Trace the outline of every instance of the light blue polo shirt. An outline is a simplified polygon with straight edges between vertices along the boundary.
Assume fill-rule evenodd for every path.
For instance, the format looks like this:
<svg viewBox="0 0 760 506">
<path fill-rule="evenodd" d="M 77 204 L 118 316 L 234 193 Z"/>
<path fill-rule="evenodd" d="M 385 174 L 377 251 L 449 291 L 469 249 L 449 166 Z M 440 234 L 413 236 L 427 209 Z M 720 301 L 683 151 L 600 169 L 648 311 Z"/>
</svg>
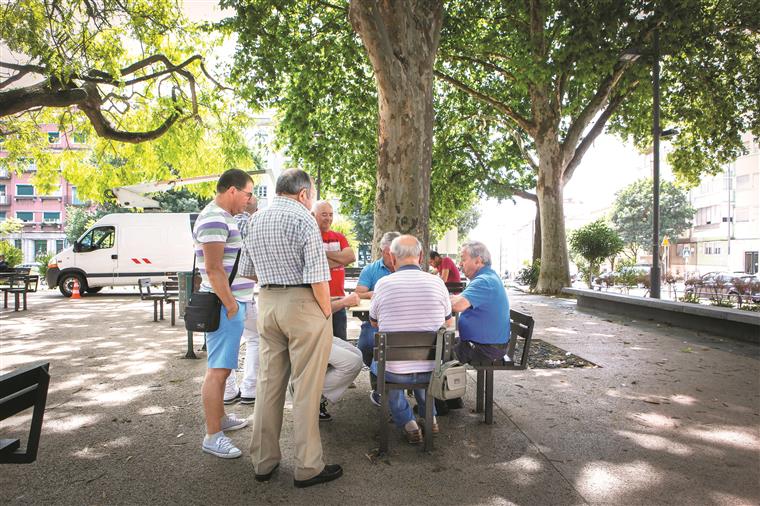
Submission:
<svg viewBox="0 0 760 506">
<path fill-rule="evenodd" d="M 357 286 L 361 285 L 367 287 L 369 291 L 373 291 L 377 282 L 382 278 L 392 273 L 385 265 L 382 258 L 381 258 L 363 267 L 357 282 Z"/>
<path fill-rule="evenodd" d="M 505 289 L 499 276 L 490 266 L 484 266 L 476 274 L 461 294 L 472 306 L 462 312 L 458 320 L 459 331 L 461 340 L 474 342 L 482 344 L 506 344 L 510 339 L 509 304 Z"/>
</svg>

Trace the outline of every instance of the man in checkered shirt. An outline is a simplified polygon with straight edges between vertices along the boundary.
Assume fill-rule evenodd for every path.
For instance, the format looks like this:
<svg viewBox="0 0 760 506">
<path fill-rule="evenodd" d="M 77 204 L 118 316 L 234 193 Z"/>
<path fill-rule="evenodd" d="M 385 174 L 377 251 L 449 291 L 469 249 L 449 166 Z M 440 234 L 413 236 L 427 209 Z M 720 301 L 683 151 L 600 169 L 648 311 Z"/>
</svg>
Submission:
<svg viewBox="0 0 760 506">
<path fill-rule="evenodd" d="M 258 330 L 260 335 L 259 350 L 260 355 L 251 454 L 257 481 L 268 481 L 281 461 L 279 442 L 286 388 L 289 378 L 293 388 L 293 414 L 296 452 L 295 487 L 305 487 L 333 480 L 343 475 L 341 465 L 324 465 L 319 428 L 319 404 L 332 343 L 332 325 L 329 286 L 330 272 L 318 226 L 310 212 L 315 193 L 312 180 L 306 172 L 293 169 L 282 173 L 276 184 L 276 195 L 270 207 L 253 215 L 247 226 L 239 268 L 241 275 L 258 280 L 260 286 Z"/>
</svg>

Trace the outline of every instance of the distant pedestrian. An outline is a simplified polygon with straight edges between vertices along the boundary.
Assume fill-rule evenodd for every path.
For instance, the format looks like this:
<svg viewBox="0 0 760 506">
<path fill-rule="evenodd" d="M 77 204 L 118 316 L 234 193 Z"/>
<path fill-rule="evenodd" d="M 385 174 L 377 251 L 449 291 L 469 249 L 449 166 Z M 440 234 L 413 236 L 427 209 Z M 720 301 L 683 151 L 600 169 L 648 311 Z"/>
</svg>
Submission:
<svg viewBox="0 0 760 506">
<path fill-rule="evenodd" d="M 448 257 L 443 257 L 436 251 L 431 251 L 429 255 L 431 264 L 437 271 L 438 276 L 446 283 L 450 283 L 454 282 L 457 283 L 461 282 L 461 277 L 458 268 L 452 259 Z"/>
</svg>

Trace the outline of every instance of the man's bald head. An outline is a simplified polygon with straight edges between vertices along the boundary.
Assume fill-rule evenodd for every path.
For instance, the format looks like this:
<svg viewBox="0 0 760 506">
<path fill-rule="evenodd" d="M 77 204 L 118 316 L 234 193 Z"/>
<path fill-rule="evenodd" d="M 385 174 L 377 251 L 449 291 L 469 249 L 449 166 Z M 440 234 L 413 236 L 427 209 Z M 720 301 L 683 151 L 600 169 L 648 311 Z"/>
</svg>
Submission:
<svg viewBox="0 0 760 506">
<path fill-rule="evenodd" d="M 313 205 L 312 212 L 322 233 L 329 231 L 333 221 L 333 207 L 327 200 L 320 200 Z"/>
<path fill-rule="evenodd" d="M 402 235 L 393 240 L 390 250 L 394 263 L 396 269 L 401 266 L 406 265 L 420 265 L 422 258 L 422 246 L 419 240 L 414 235 Z"/>
</svg>

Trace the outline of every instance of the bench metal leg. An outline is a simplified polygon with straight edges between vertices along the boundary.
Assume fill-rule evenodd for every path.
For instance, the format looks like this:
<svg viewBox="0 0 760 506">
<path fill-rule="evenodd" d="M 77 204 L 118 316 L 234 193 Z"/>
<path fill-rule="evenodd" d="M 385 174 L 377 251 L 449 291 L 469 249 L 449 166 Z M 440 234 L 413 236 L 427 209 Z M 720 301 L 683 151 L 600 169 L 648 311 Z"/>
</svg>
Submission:
<svg viewBox="0 0 760 506">
<path fill-rule="evenodd" d="M 19 311 L 20 304 L 19 303 L 19 297 L 20 293 L 16 292 L 14 294 L 14 311 Z"/>
<path fill-rule="evenodd" d="M 429 385 L 426 391 L 425 406 L 425 415 L 424 438 L 424 451 L 429 452 L 433 450 L 433 433 L 432 429 L 433 419 L 433 411 L 434 399 Z"/>
<path fill-rule="evenodd" d="M 27 311 L 27 293 L 25 290 L 23 293 L 23 310 Z"/>
<path fill-rule="evenodd" d="M 175 302 L 170 302 L 171 306 L 171 326 L 175 326 Z"/>
<path fill-rule="evenodd" d="M 485 423 L 489 425 L 493 423 L 493 370 L 485 371 L 486 375 L 485 396 Z"/>
<path fill-rule="evenodd" d="M 197 359 L 197 357 L 194 352 L 193 347 L 193 332 L 191 331 L 187 331 L 187 351 L 185 357 L 185 358 L 190 359 Z"/>
<path fill-rule="evenodd" d="M 478 369 L 477 372 L 476 401 L 476 412 L 479 413 L 483 412 L 484 390 L 484 379 L 485 371 Z"/>
<path fill-rule="evenodd" d="M 164 320 L 164 308 L 163 299 L 161 299 L 157 302 L 159 303 L 160 311 L 160 320 Z"/>
<path fill-rule="evenodd" d="M 380 429 L 379 433 L 380 443 L 379 447 L 380 453 L 387 453 L 389 444 L 388 419 L 390 415 L 389 411 L 388 396 L 388 391 L 385 387 L 385 379 L 378 377 L 378 390 L 381 394 L 381 410 L 379 419 Z"/>
<path fill-rule="evenodd" d="M 7 309 L 8 307 L 8 291 L 4 291 L 4 309 Z"/>
<path fill-rule="evenodd" d="M 154 322 L 157 322 L 158 320 L 158 311 L 157 300 L 154 300 Z"/>
</svg>

